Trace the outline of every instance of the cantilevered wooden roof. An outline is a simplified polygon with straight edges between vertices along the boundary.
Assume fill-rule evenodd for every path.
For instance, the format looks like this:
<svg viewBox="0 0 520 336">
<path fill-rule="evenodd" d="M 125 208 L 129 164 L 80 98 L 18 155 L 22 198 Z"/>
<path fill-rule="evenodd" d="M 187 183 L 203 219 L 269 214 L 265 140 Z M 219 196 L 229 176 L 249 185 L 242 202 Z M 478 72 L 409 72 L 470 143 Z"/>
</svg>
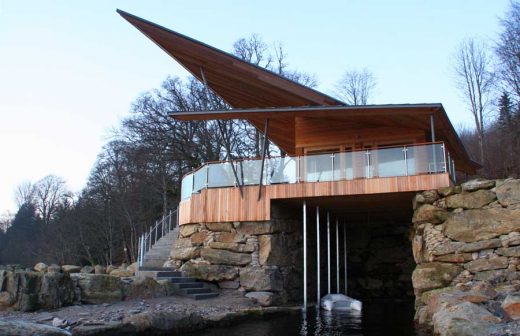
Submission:
<svg viewBox="0 0 520 336">
<path fill-rule="evenodd" d="M 230 54 L 176 32 L 118 9 L 119 14 L 166 52 L 201 82 L 205 81 L 209 88 L 225 100 L 234 109 L 222 111 L 204 111 L 176 112 L 171 115 L 180 120 L 239 119 L 247 120 L 261 130 L 266 119 L 270 119 L 269 130 L 269 138 L 289 154 L 295 154 L 296 118 L 325 118 L 351 122 L 352 127 L 358 125 L 362 128 L 387 126 L 398 128 L 411 128 L 430 132 L 430 115 L 434 115 L 436 140 L 446 142 L 459 170 L 472 174 L 481 166 L 471 160 L 455 131 L 441 104 L 417 104 L 349 106 L 327 95 L 290 80 L 270 71 L 244 61 Z"/>
<path fill-rule="evenodd" d="M 276 107 L 285 106 L 334 105 L 344 105 L 343 103 L 327 95 L 297 83 L 265 69 L 244 61 L 230 54 L 181 34 L 118 9 L 119 14 L 150 39 L 188 70 L 191 74 L 201 81 L 203 71 L 208 86 L 234 108 Z"/>
<path fill-rule="evenodd" d="M 291 155 L 296 153 L 296 118 L 314 118 L 318 124 L 324 120 L 335 120 L 349 126 L 344 131 L 349 132 L 349 128 L 369 128 L 380 129 L 384 127 L 396 129 L 403 129 L 407 128 L 424 131 L 431 136 L 431 120 L 429 116 L 433 115 L 434 120 L 436 140 L 445 142 L 455 161 L 457 168 L 473 175 L 480 165 L 471 160 L 450 121 L 444 109 L 442 104 L 392 104 L 388 105 L 340 106 L 317 106 L 274 108 L 240 109 L 213 111 L 199 111 L 175 112 L 171 114 L 174 118 L 181 120 L 243 119 L 249 121 L 261 129 L 265 120 L 269 118 L 269 139 Z"/>
</svg>

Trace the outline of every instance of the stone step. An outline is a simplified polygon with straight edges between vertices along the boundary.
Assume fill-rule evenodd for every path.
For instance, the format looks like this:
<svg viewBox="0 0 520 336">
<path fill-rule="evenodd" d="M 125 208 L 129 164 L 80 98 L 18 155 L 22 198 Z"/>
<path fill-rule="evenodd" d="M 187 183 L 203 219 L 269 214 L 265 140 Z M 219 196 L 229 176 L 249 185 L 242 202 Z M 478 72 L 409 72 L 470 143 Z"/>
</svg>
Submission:
<svg viewBox="0 0 520 336">
<path fill-rule="evenodd" d="M 198 282 L 198 280 L 197 279 L 180 276 L 176 276 L 172 277 L 161 277 L 161 279 L 170 281 L 173 283 L 189 283 Z"/>
<path fill-rule="evenodd" d="M 191 294 L 189 297 L 193 298 L 195 300 L 200 300 L 209 299 L 213 298 L 218 297 L 219 294 L 217 293 L 213 293 L 214 292 L 210 293 L 206 293 L 196 294 Z"/>
<path fill-rule="evenodd" d="M 206 285 L 204 283 L 200 282 L 194 282 L 192 283 L 182 283 L 174 284 L 176 289 L 189 289 L 202 288 Z"/>
<path fill-rule="evenodd" d="M 208 294 L 213 292 L 208 288 L 202 287 L 204 288 L 191 288 L 183 289 L 181 290 L 182 294 L 188 295 L 199 294 Z"/>
</svg>

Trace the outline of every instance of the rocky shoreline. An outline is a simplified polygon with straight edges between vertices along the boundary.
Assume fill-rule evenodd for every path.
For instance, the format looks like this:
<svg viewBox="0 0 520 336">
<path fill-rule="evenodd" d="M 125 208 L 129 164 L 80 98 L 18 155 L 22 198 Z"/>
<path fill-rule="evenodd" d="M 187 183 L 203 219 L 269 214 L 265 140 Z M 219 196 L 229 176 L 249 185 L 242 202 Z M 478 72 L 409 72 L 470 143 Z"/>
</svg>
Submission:
<svg viewBox="0 0 520 336">
<path fill-rule="evenodd" d="M 110 304 L 82 305 L 76 305 L 49 311 L 28 312 L 6 311 L 0 312 L 0 334 L 19 335 L 32 335 L 36 334 L 45 336 L 58 335 L 167 335 L 183 332 L 192 332 L 211 327 L 222 326 L 250 319 L 276 316 L 300 312 L 302 307 L 263 307 L 249 299 L 239 295 L 235 291 L 223 292 L 220 297 L 202 302 L 196 302 L 184 297 L 174 296 L 144 300 L 127 301 Z"/>
<path fill-rule="evenodd" d="M 488 180 L 478 179 L 464 183 L 460 186 L 426 191 L 417 195 L 413 203 L 414 208 L 412 241 L 413 255 L 417 265 L 412 275 L 412 279 L 416 300 L 416 323 L 420 326 L 431 330 L 435 335 L 520 335 L 520 179 Z"/>
</svg>

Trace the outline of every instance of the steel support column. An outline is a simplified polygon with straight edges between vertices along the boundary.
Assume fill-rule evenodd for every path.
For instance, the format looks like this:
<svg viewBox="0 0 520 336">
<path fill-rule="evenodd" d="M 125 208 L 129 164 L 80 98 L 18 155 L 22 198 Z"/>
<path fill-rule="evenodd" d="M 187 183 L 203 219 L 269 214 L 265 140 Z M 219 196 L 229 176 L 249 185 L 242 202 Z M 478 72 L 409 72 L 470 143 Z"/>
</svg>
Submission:
<svg viewBox="0 0 520 336">
<path fill-rule="evenodd" d="M 331 213 L 327 212 L 327 281 L 328 285 L 327 290 L 328 288 L 328 294 L 332 293 L 331 292 L 331 259 L 330 242 L 331 238 L 330 237 L 330 214 Z"/>
<path fill-rule="evenodd" d="M 336 220 L 336 279 L 336 292 L 339 293 L 340 293 L 340 287 L 339 289 L 340 283 L 340 275 L 339 277 L 340 270 L 339 261 L 340 257 L 339 252 L 339 222 L 337 218 Z"/>
<path fill-rule="evenodd" d="M 320 289 L 320 237 L 320 221 L 319 210 L 319 206 L 317 206 L 316 209 L 316 233 L 317 255 L 317 306 L 319 309 L 320 305 L 321 296 Z"/>
<path fill-rule="evenodd" d="M 303 204 L 303 265 L 304 269 L 303 282 L 303 300 L 304 298 L 303 306 L 302 310 L 306 311 L 307 307 L 307 221 L 306 206 L 306 202 L 304 199 Z"/>
<path fill-rule="evenodd" d="M 344 237 L 344 279 L 345 295 L 349 295 L 346 293 L 348 293 L 347 288 L 348 290 L 347 283 L 347 246 L 346 231 L 347 227 L 346 226 L 346 222 L 344 222 L 344 231 L 343 229 Z"/>
</svg>

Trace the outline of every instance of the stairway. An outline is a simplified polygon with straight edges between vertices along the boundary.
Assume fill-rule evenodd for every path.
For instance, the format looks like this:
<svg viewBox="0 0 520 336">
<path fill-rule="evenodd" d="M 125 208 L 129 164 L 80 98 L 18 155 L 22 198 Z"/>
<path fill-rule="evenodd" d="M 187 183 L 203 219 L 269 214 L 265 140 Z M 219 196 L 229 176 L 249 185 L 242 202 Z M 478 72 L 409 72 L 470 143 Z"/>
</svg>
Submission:
<svg viewBox="0 0 520 336">
<path fill-rule="evenodd" d="M 168 259 L 170 254 L 171 247 L 178 236 L 179 229 L 177 227 L 171 231 L 163 236 L 144 254 L 143 263 L 143 267 L 157 267 L 161 268 Z"/>
<path fill-rule="evenodd" d="M 157 280 L 167 280 L 171 282 L 175 294 L 191 298 L 195 300 L 200 300 L 213 298 L 219 295 L 215 287 L 208 283 L 200 281 L 196 279 L 187 277 L 182 272 L 172 268 L 156 267 L 141 267 L 137 274 L 140 277 L 151 277 Z"/>
</svg>

